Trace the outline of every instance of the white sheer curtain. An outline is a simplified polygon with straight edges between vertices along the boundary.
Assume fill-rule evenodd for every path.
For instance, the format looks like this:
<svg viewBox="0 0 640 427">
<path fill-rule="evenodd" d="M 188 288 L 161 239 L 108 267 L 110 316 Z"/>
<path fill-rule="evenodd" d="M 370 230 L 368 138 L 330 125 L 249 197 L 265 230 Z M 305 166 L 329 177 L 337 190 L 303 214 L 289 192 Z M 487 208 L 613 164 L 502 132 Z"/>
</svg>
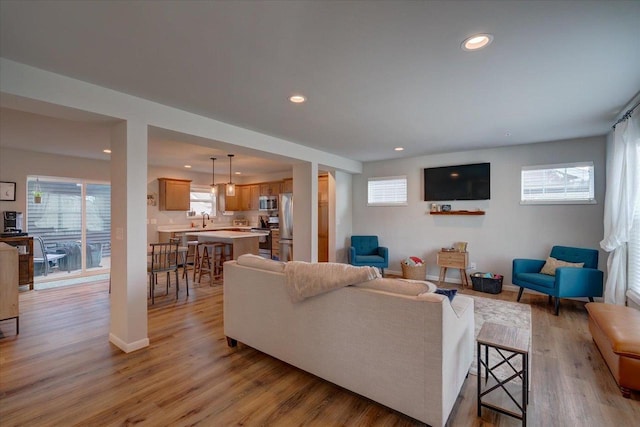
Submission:
<svg viewBox="0 0 640 427">
<path fill-rule="evenodd" d="M 627 264 L 628 242 L 630 241 L 634 218 L 634 215 L 640 208 L 640 108 L 636 108 L 628 119 L 618 124 L 608 137 L 607 146 L 607 167 L 604 224 L 605 237 L 599 244 L 605 251 L 610 252 L 607 263 L 608 275 L 605 290 L 605 302 L 624 306 L 628 287 L 627 274 Z"/>
</svg>

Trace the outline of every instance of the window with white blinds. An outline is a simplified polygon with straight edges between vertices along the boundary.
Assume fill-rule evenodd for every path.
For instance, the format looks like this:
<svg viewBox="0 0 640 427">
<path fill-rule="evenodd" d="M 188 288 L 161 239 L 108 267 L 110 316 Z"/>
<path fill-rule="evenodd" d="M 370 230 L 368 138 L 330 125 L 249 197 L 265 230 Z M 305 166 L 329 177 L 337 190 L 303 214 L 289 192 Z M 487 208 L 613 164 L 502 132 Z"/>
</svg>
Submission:
<svg viewBox="0 0 640 427">
<path fill-rule="evenodd" d="M 524 166 L 521 170 L 521 204 L 595 204 L 594 179 L 594 167 L 593 162 L 582 162 L 578 163 L 534 166 Z"/>
<path fill-rule="evenodd" d="M 204 187 L 192 186 L 190 193 L 190 211 L 195 213 L 197 215 L 207 214 L 211 216 L 216 216 L 216 197 L 211 191 L 209 187 Z"/>
<path fill-rule="evenodd" d="M 368 179 L 368 206 L 407 206 L 407 176 L 396 176 L 394 177 L 374 177 Z"/>
</svg>

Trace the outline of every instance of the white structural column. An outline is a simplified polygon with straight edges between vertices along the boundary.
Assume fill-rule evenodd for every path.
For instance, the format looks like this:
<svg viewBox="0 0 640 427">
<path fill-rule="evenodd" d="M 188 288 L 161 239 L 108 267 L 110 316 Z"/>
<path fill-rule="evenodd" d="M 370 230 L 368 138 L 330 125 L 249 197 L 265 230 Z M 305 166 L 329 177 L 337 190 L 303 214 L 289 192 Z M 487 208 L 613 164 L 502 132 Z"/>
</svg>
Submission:
<svg viewBox="0 0 640 427">
<path fill-rule="evenodd" d="M 335 262 L 348 263 L 348 254 L 347 249 L 350 245 L 350 238 L 352 234 L 352 218 L 353 182 L 352 175 L 348 173 L 340 171 L 335 171 L 334 175 L 335 179 L 335 208 L 331 210 L 335 215 L 335 220 L 333 230 L 335 233 Z"/>
<path fill-rule="evenodd" d="M 328 207 L 329 205 L 328 214 L 328 262 L 337 262 L 336 248 L 337 250 L 336 241 L 336 179 L 335 172 L 328 172 Z"/>
<path fill-rule="evenodd" d="M 147 321 L 147 266 L 146 213 L 147 171 L 147 125 L 141 122 L 123 121 L 113 127 L 111 142 L 111 183 L 112 199 L 111 214 L 112 227 L 111 236 L 111 319 L 109 340 L 125 352 L 131 352 L 149 345 Z"/>
<path fill-rule="evenodd" d="M 298 261 L 317 262 L 318 254 L 318 163 L 313 162 L 309 163 L 301 163 L 293 165 L 293 259 Z"/>
</svg>

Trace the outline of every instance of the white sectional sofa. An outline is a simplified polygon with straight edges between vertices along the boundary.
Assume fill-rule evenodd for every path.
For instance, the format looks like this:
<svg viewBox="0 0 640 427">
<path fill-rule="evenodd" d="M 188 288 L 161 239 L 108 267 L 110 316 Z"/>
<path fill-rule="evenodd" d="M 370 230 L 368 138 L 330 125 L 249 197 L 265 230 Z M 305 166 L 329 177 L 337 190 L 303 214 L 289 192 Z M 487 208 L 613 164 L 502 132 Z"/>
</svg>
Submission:
<svg viewBox="0 0 640 427">
<path fill-rule="evenodd" d="M 241 260 L 224 263 L 224 329 L 229 345 L 234 346 L 238 341 L 315 375 L 435 427 L 444 426 L 457 398 L 473 358 L 474 332 L 474 312 L 473 299 L 458 295 L 451 304 L 447 297 L 435 294 L 405 295 L 355 285 L 331 291 L 293 303 L 286 290 L 282 264 L 275 262 L 238 264 Z M 389 279 L 376 279 L 384 281 L 382 289 L 389 288 Z"/>
</svg>

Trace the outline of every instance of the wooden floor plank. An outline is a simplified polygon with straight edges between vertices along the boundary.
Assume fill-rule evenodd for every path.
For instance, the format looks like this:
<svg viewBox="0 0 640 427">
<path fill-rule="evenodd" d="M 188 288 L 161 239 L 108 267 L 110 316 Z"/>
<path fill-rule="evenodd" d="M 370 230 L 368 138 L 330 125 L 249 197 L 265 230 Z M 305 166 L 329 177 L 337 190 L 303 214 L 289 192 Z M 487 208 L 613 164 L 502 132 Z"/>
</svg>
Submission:
<svg viewBox="0 0 640 427">
<path fill-rule="evenodd" d="M 150 346 L 127 355 L 108 342 L 110 308 L 107 281 L 55 289 L 20 292 L 20 336 L 15 336 L 15 321 L 0 322 L 0 422 L 2 426 L 89 425 L 200 425 L 413 426 L 421 423 L 241 344 L 236 348 L 227 347 L 223 331 L 223 298 L 221 286 L 192 285 L 188 300 L 183 286 L 177 301 L 173 286 L 167 297 L 160 285 L 154 306 L 150 306 L 148 317 Z M 525 294 L 520 302 L 532 306 L 533 365 L 531 398 L 528 410 L 529 426 L 580 426 L 630 425 L 640 419 L 640 395 L 634 392 L 631 399 L 623 399 L 589 333 L 584 303 L 562 300 L 560 315 L 556 317 L 545 296 Z M 484 408 L 481 419 L 476 416 L 476 377 L 468 376 L 448 422 L 448 426 L 520 426 L 520 421 Z M 505 291 L 497 295 L 484 294 L 454 285 L 444 285 L 477 296 L 515 301 L 515 293 Z"/>
</svg>

